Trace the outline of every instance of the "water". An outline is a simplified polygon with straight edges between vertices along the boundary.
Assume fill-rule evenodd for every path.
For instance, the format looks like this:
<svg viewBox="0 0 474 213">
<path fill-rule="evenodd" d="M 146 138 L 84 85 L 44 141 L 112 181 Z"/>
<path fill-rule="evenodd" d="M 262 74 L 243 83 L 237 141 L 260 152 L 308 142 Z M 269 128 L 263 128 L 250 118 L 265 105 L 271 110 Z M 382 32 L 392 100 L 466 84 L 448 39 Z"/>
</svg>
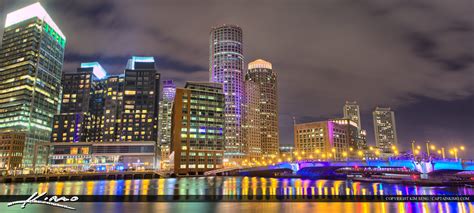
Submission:
<svg viewBox="0 0 474 213">
<path fill-rule="evenodd" d="M 71 182 L 26 183 L 0 184 L 0 195 L 30 195 L 35 192 L 62 195 L 204 195 L 208 194 L 221 195 L 243 195 L 256 194 L 260 195 L 271 194 L 302 195 L 309 192 L 322 195 L 474 195 L 474 189 L 462 187 L 426 187 L 381 183 L 368 183 L 326 180 L 307 180 L 296 178 L 260 178 L 238 177 L 186 177 L 182 178 L 132 180 L 69 181 Z M 273 212 L 283 211 L 288 212 L 305 212 L 310 211 L 331 212 L 413 212 L 474 212 L 473 203 L 465 202 L 453 203 L 392 203 L 372 202 L 350 203 L 296 202 L 216 202 L 212 203 L 196 202 L 155 203 L 151 202 L 126 202 L 124 203 L 67 203 L 81 212 L 167 212 L 215 212 L 219 211 L 226 212 L 259 212 L 263 210 Z M 63 212 L 63 209 L 37 205 L 28 206 L 24 211 L 17 206 L 7 208 L 5 203 L 0 203 L 0 212 L 44 212 Z"/>
</svg>

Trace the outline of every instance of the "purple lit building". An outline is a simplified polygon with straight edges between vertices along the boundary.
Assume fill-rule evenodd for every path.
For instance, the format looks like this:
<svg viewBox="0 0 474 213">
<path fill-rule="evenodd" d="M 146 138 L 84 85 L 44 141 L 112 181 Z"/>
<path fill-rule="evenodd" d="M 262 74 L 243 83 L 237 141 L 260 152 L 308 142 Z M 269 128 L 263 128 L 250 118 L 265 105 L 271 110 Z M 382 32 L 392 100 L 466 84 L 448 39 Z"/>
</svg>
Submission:
<svg viewBox="0 0 474 213">
<path fill-rule="evenodd" d="M 172 117 L 172 112 L 174 100 L 176 93 L 176 86 L 172 80 L 163 81 L 162 97 L 159 103 L 158 133 L 157 155 L 156 167 L 161 169 L 166 170 L 170 168 L 170 161 L 169 157 L 171 153 L 170 149 L 171 139 Z"/>
<path fill-rule="evenodd" d="M 222 25 L 212 29 L 210 35 L 210 55 L 209 62 L 210 82 L 222 83 L 225 96 L 225 157 L 231 159 L 237 160 L 245 157 L 244 152 L 245 148 L 242 131 L 242 110 L 244 98 L 244 76 L 243 35 L 241 27 L 233 25 Z"/>
</svg>

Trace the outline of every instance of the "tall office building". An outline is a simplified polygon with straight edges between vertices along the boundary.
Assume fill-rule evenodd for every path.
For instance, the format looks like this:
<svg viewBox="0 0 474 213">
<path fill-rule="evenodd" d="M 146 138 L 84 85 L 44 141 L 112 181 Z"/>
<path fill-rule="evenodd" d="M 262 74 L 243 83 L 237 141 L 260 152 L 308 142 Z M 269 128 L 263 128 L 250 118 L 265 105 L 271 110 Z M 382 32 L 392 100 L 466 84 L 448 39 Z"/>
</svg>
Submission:
<svg viewBox="0 0 474 213">
<path fill-rule="evenodd" d="M 359 105 L 354 101 L 346 101 L 346 102 L 343 108 L 344 118 L 350 119 L 358 125 L 359 130 L 361 129 L 361 125 L 360 112 Z"/>
<path fill-rule="evenodd" d="M 157 141 L 158 115 L 159 107 L 160 75 L 156 71 L 154 57 L 138 57 L 134 56 L 128 61 L 125 73 L 125 80 L 124 84 L 122 120 L 119 123 L 119 132 L 121 141 Z"/>
<path fill-rule="evenodd" d="M 248 64 L 248 70 L 245 76 L 245 82 L 254 82 L 258 87 L 259 94 L 258 101 L 259 120 L 262 151 L 262 156 L 269 157 L 278 155 L 279 151 L 279 137 L 278 114 L 278 105 L 277 82 L 277 75 L 272 69 L 272 64 L 261 59 L 258 59 Z M 246 92 L 251 93 L 252 88 L 246 88 Z"/>
<path fill-rule="evenodd" d="M 0 132 L 22 132 L 26 133 L 22 164 L 24 168 L 34 168 L 47 163 L 48 145 L 52 129 L 53 117 L 58 111 L 61 91 L 61 79 L 65 44 L 66 38 L 59 28 L 45 10 L 40 3 L 36 3 L 7 14 L 2 44 L 0 51 Z"/>
<path fill-rule="evenodd" d="M 392 146 L 397 146 L 398 144 L 396 129 L 395 119 L 394 112 L 389 108 L 385 108 L 377 107 L 373 112 L 374 133 L 375 133 L 376 146 L 384 153 L 393 153 Z"/>
<path fill-rule="evenodd" d="M 223 131 L 225 123 L 224 110 L 224 97 L 222 84 L 206 82 L 187 82 L 185 88 L 177 88 L 173 107 L 172 148 L 173 152 L 174 172 L 178 174 L 202 174 L 206 171 L 215 169 L 222 168 L 223 164 L 224 146 L 224 135 Z"/>
<path fill-rule="evenodd" d="M 104 69 L 97 62 L 83 63 L 76 73 L 65 73 L 63 77 L 63 95 L 61 113 L 55 117 L 53 133 L 51 140 L 54 147 L 51 160 L 54 167 L 72 167 L 78 169 L 84 169 L 94 166 L 103 166 L 108 169 L 121 168 L 153 168 L 156 164 L 156 148 L 158 129 L 158 108 L 160 89 L 160 74 L 156 72 L 154 57 L 139 57 L 133 56 L 129 61 L 123 74 L 116 76 L 108 76 Z"/>
<path fill-rule="evenodd" d="M 242 28 L 232 25 L 224 25 L 212 29 L 210 35 L 210 56 L 209 61 L 210 81 L 223 84 L 223 88 L 225 96 L 225 141 L 226 157 L 235 160 L 240 160 L 244 158 L 245 147 L 243 139 L 242 127 L 242 121 L 244 94 L 244 70 L 243 41 Z"/>
<path fill-rule="evenodd" d="M 176 93 L 176 86 L 172 80 L 163 81 L 162 97 L 159 104 L 158 134 L 158 142 L 157 146 L 158 150 L 157 157 L 158 157 L 157 164 L 158 162 L 157 168 L 166 170 L 170 168 L 170 162 L 169 157 L 171 153 L 170 147 L 171 141 L 172 114 L 174 98 Z"/>
<path fill-rule="evenodd" d="M 245 93 L 244 109 L 245 113 L 244 114 L 243 130 L 245 145 L 245 154 L 248 159 L 258 158 L 262 156 L 262 142 L 261 131 L 260 106 L 259 108 L 260 100 L 260 88 L 257 82 L 251 81 L 245 81 L 246 95 Z"/>
</svg>

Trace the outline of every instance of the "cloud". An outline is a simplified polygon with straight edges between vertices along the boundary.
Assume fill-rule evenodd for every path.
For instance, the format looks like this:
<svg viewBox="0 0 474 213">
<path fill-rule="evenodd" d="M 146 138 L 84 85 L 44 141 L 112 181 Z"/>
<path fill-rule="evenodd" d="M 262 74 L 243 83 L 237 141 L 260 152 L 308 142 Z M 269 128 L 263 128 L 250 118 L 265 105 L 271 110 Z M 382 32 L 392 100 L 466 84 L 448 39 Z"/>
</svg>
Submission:
<svg viewBox="0 0 474 213">
<path fill-rule="evenodd" d="M 368 111 L 377 105 L 397 107 L 417 102 L 418 97 L 449 101 L 473 97 L 474 68 L 472 2 L 468 0 L 447 1 L 443 0 L 411 0 L 389 1 L 367 0 L 363 1 L 335 0 L 325 1 L 303 0 L 220 1 L 214 0 L 190 1 L 130 1 L 102 1 L 98 4 L 91 0 L 83 1 L 50 1 L 44 3 L 67 37 L 66 69 L 74 69 L 74 63 L 80 63 L 80 58 L 92 56 L 104 59 L 105 68 L 119 72 L 131 55 L 152 55 L 157 57 L 158 67 L 165 65 L 161 70 L 163 78 L 174 79 L 183 82 L 187 80 L 207 80 L 209 30 L 213 26 L 226 23 L 238 24 L 244 31 L 244 53 L 246 62 L 261 58 L 271 61 L 279 77 L 279 86 L 282 138 L 282 143 L 292 142 L 292 116 L 300 121 L 342 114 L 341 109 L 345 100 L 358 100 L 363 110 Z M 22 3 L 8 4 L 7 9 L 11 9 Z"/>
</svg>

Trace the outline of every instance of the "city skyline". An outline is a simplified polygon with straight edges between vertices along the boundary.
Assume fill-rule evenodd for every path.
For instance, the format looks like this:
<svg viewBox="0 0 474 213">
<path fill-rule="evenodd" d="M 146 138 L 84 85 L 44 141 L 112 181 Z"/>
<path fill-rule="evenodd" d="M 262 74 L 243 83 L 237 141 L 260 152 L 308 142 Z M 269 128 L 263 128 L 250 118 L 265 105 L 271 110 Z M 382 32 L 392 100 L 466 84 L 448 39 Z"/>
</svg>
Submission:
<svg viewBox="0 0 474 213">
<path fill-rule="evenodd" d="M 402 0 L 324 1 L 304 0 L 180 1 L 154 0 L 117 1 L 5 0 L 0 3 L 0 54 L 0 209 L 21 210 L 27 207 L 34 212 L 47 212 L 54 208 L 91 212 L 117 210 L 147 212 L 168 211 L 172 212 L 253 211 L 287 212 L 324 210 L 336 212 L 367 210 L 374 212 L 436 210 L 450 212 L 463 212 L 473 208 L 474 192 L 474 160 L 471 155 L 474 132 L 474 44 L 474 20 L 462 1 L 455 5 L 429 0 Z"/>
<path fill-rule="evenodd" d="M 467 68 L 448 69 L 439 67 L 437 63 L 419 56 L 424 51 L 438 52 L 427 46 L 423 46 L 423 42 L 430 41 L 447 48 L 451 43 L 442 43 L 425 32 L 415 35 L 402 46 L 416 50 L 402 53 L 422 61 L 407 63 L 414 66 L 393 64 L 397 69 L 404 68 L 412 72 L 418 69 L 427 72 L 419 63 L 430 64 L 429 68 L 436 68 L 432 74 L 456 82 L 457 86 L 431 79 L 424 79 L 418 75 L 410 74 L 406 71 L 400 71 L 400 76 L 411 83 L 422 82 L 427 85 L 408 91 L 404 82 L 397 81 L 393 84 L 384 85 L 380 84 L 374 85 L 378 90 L 369 96 L 361 93 L 351 94 L 361 89 L 346 83 L 346 75 L 357 80 L 364 76 L 359 73 L 361 64 L 354 63 L 350 54 L 340 61 L 354 65 L 354 70 L 350 66 L 338 67 L 324 67 L 325 63 L 317 63 L 304 67 L 308 62 L 295 57 L 284 58 L 273 53 L 277 50 L 272 47 L 277 41 L 296 42 L 289 41 L 285 34 L 274 36 L 269 42 L 261 39 L 273 31 L 270 25 L 265 35 L 256 28 L 263 23 L 252 23 L 242 17 L 229 18 L 222 15 L 222 19 L 214 18 L 220 22 L 240 25 L 245 33 L 246 62 L 262 57 L 266 58 L 274 64 L 275 69 L 279 70 L 280 116 L 281 145 L 292 144 L 292 117 L 296 117 L 298 122 L 317 121 L 335 117 L 342 117 L 340 110 L 346 100 L 356 100 L 361 106 L 362 127 L 367 130 L 369 144 L 375 145 L 371 120 L 371 112 L 376 105 L 388 106 L 395 110 L 400 145 L 407 149 L 412 138 L 418 141 L 430 140 L 435 143 L 467 144 L 473 140 L 472 125 L 472 105 L 474 98 L 469 83 L 469 74 L 472 70 L 462 58 L 457 61 L 455 55 L 442 55 L 440 60 L 448 65 L 465 64 Z M 148 30 L 152 30 L 157 27 L 136 22 L 135 16 L 130 17 L 124 26 L 117 23 L 119 29 L 133 26 L 130 32 L 116 41 L 101 42 L 107 35 L 99 35 L 95 30 L 107 29 L 107 19 L 97 25 L 90 20 L 70 21 L 71 17 L 76 17 L 78 12 L 66 13 L 72 11 L 73 6 L 78 6 L 77 11 L 85 12 L 99 17 L 112 16 L 120 7 L 112 6 L 107 10 L 93 10 L 94 5 L 73 3 L 62 4 L 52 1 L 44 4 L 48 11 L 54 11 L 53 17 L 62 21 L 58 24 L 68 37 L 65 60 L 65 71 L 72 70 L 81 62 L 98 61 L 107 69 L 114 73 L 123 72 L 123 61 L 131 55 L 152 55 L 156 57 L 158 69 L 162 74 L 162 78 L 175 80 L 181 86 L 185 80 L 199 81 L 207 79 L 206 67 L 208 54 L 207 46 L 209 29 L 222 23 L 206 20 L 200 22 L 199 29 L 191 41 L 179 36 L 164 35 L 159 39 L 176 39 L 176 45 L 165 45 L 158 40 L 152 42 L 157 48 L 164 47 L 168 52 L 156 52 L 129 37 L 148 35 L 139 33 Z M 366 11 L 389 10 L 393 13 L 378 15 L 390 24 L 389 17 L 398 20 L 394 14 L 401 12 L 396 9 L 390 9 L 392 5 L 385 5 L 366 3 L 362 9 L 351 12 L 362 21 L 366 20 Z M 436 29 L 455 26 L 450 32 L 465 36 L 472 32 L 464 29 L 472 29 L 470 24 L 460 14 L 461 24 L 455 25 L 451 19 L 441 24 L 434 24 Z M 176 50 L 183 41 L 190 42 L 191 51 L 199 57 L 191 56 Z M 112 46 L 117 42 L 133 41 L 119 49 L 112 47 L 99 49 L 90 47 L 91 41 L 96 41 L 99 47 Z M 424 17 L 432 17 L 433 11 L 407 3 L 401 5 L 423 11 Z M 28 5 L 25 0 L 6 5 L 6 12 Z M 318 84 L 317 78 L 322 78 L 339 88 L 345 88 L 342 92 L 338 89 L 328 90 L 332 85 L 313 86 Z M 315 72 L 307 77 L 316 81 L 310 83 L 294 78 L 299 76 L 291 73 L 306 74 L 310 71 Z M 94 25 L 88 36 L 75 36 L 83 33 L 73 30 L 79 26 L 89 29 Z M 364 61 L 364 67 L 377 72 L 380 65 L 371 67 L 369 62 L 376 62 L 377 58 Z M 327 60 L 326 65 L 335 59 L 330 50 L 326 55 L 319 55 L 321 59 Z M 296 43 L 295 50 L 309 53 L 321 51 L 304 49 Z M 158 29 L 171 29 L 165 23 L 159 22 Z M 303 92 L 301 96 L 295 96 L 302 88 L 311 92 Z M 395 68 L 390 69 L 379 73 L 389 75 Z M 396 41 L 402 34 L 397 31 L 394 36 Z M 361 35 L 381 36 L 375 32 Z M 263 18 L 269 18 L 268 12 L 263 11 Z M 402 22 L 402 26 L 415 27 L 411 24 Z M 458 47 L 457 51 L 465 52 L 467 48 Z M 379 48 L 371 47 L 371 50 L 383 50 L 383 45 Z M 333 33 L 328 26 L 323 26 L 329 33 Z M 308 95 L 308 99 L 300 100 L 303 95 Z M 356 30 L 346 26 L 342 27 L 346 30 Z M 277 2 L 276 5 L 284 5 L 284 2 Z M 151 15 L 144 10 L 145 17 Z M 336 21 L 333 16 L 328 16 L 331 20 Z M 177 28 L 173 32 L 185 29 Z M 376 7 L 371 9 L 366 9 L 370 6 Z M 193 26 L 190 30 L 197 28 Z"/>
</svg>

